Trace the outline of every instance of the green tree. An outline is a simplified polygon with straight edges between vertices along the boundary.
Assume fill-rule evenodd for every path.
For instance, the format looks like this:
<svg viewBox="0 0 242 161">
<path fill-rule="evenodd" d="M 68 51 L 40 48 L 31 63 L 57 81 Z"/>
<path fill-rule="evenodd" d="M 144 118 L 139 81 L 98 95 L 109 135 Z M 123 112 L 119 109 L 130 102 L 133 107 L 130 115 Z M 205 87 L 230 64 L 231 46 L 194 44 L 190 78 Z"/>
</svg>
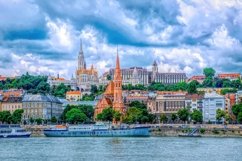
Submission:
<svg viewBox="0 0 242 161">
<path fill-rule="evenodd" d="M 138 101 L 132 101 L 129 105 L 129 107 L 134 107 L 142 109 L 147 109 L 146 105 L 145 104 Z"/>
<path fill-rule="evenodd" d="M 171 115 L 171 119 L 173 123 L 177 120 L 177 114 L 174 113 Z"/>
<path fill-rule="evenodd" d="M 12 122 L 15 124 L 17 124 L 21 123 L 23 112 L 24 112 L 23 109 L 18 109 L 14 111 L 11 117 L 12 118 Z"/>
<path fill-rule="evenodd" d="M 11 123 L 12 121 L 11 113 L 8 111 L 4 111 L 0 112 L 0 121 L 3 123 Z"/>
<path fill-rule="evenodd" d="M 206 78 L 211 77 L 209 78 L 213 78 L 216 72 L 213 68 L 204 68 L 203 70 L 203 74 L 204 74 Z"/>
<path fill-rule="evenodd" d="M 57 119 L 54 115 L 52 118 L 51 116 L 51 123 L 57 123 Z"/>
<path fill-rule="evenodd" d="M 98 89 L 96 85 L 91 85 L 91 90 L 90 90 L 92 94 L 96 94 L 98 91 Z"/>
<path fill-rule="evenodd" d="M 161 114 L 160 118 L 160 122 L 165 123 L 169 120 L 168 119 L 166 115 L 165 114 Z"/>
<path fill-rule="evenodd" d="M 189 94 L 192 94 L 197 93 L 197 85 L 200 84 L 196 81 L 195 80 L 191 81 L 188 85 L 187 90 Z"/>
<path fill-rule="evenodd" d="M 111 122 L 113 119 L 114 114 L 114 110 L 110 107 L 105 108 L 102 112 L 103 113 L 100 113 L 97 117 L 97 119 L 103 121 L 107 121 Z"/>
<path fill-rule="evenodd" d="M 242 121 L 242 112 L 240 112 L 237 117 L 238 124 L 239 122 L 241 125 Z"/>
<path fill-rule="evenodd" d="M 52 88 L 52 94 L 57 97 L 61 97 L 64 98 L 66 93 L 66 92 L 71 90 L 70 86 L 66 86 L 62 83 L 56 87 L 54 85 Z"/>
<path fill-rule="evenodd" d="M 202 112 L 196 109 L 194 109 L 191 115 L 191 119 L 196 123 L 202 123 L 203 119 Z"/>
<path fill-rule="evenodd" d="M 224 110 L 218 109 L 216 111 L 216 119 L 219 123 L 223 118 L 225 118 L 226 113 L 225 112 Z"/>
<path fill-rule="evenodd" d="M 179 119 L 183 121 L 184 122 L 188 121 L 190 114 L 189 109 L 187 108 L 181 108 L 183 109 L 178 110 L 177 114 L 178 114 Z"/>
<path fill-rule="evenodd" d="M 87 119 L 87 117 L 80 109 L 74 108 L 72 109 L 66 113 L 66 119 L 68 122 L 73 124 L 74 122 L 74 124 L 78 123 L 82 123 L 86 121 Z"/>
<path fill-rule="evenodd" d="M 37 124 L 37 125 L 41 125 L 43 121 L 43 119 L 42 118 L 39 118 L 35 119 L 35 120 Z"/>
<path fill-rule="evenodd" d="M 114 120 L 118 122 L 119 120 L 120 122 L 121 118 L 122 114 L 118 111 L 114 111 L 114 115 L 113 116 Z"/>
<path fill-rule="evenodd" d="M 110 75 L 108 74 L 106 78 L 108 79 L 106 80 L 111 80 L 112 79 Z"/>
</svg>

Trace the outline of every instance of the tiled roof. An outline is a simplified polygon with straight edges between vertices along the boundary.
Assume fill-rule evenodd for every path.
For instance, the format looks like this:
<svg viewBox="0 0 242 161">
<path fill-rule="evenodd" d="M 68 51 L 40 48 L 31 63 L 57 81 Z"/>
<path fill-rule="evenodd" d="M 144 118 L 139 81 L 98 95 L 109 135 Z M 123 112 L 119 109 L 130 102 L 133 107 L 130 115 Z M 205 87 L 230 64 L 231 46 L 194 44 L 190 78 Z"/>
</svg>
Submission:
<svg viewBox="0 0 242 161">
<path fill-rule="evenodd" d="M 11 97 L 4 97 L 3 99 L 3 103 L 21 103 L 22 101 L 22 97 L 13 97 L 9 96 Z"/>
<path fill-rule="evenodd" d="M 58 98 L 51 95 L 47 95 L 35 94 L 26 94 L 25 96 L 24 94 L 23 101 L 24 102 L 50 102 L 61 103 L 59 99 Z"/>
<path fill-rule="evenodd" d="M 65 94 L 67 95 L 74 94 L 78 95 L 76 94 L 80 95 L 82 93 L 79 91 L 69 91 Z"/>
</svg>

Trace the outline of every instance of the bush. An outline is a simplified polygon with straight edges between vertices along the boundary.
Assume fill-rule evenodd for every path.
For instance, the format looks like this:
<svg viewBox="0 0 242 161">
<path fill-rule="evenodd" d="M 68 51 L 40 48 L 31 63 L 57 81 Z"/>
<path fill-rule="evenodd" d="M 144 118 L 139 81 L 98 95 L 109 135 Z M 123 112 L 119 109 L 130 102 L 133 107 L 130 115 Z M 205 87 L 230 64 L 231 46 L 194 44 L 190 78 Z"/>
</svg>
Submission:
<svg viewBox="0 0 242 161">
<path fill-rule="evenodd" d="M 201 134 L 204 134 L 206 130 L 203 128 L 201 128 L 200 131 Z"/>
<path fill-rule="evenodd" d="M 219 131 L 217 129 L 213 129 L 212 132 L 214 134 L 219 134 Z"/>
</svg>

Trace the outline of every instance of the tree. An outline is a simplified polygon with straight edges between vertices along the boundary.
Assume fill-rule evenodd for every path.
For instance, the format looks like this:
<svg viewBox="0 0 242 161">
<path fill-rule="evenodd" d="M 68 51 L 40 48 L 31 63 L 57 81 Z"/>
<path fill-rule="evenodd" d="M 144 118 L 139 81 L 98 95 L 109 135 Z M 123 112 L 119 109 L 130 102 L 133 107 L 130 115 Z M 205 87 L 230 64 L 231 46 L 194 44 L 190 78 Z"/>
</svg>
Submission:
<svg viewBox="0 0 242 161">
<path fill-rule="evenodd" d="M 11 113 L 8 111 L 4 111 L 0 112 L 0 121 L 3 123 L 11 123 L 12 121 Z"/>
<path fill-rule="evenodd" d="M 114 111 L 113 119 L 117 122 L 121 120 L 121 118 L 122 114 L 118 111 Z"/>
<path fill-rule="evenodd" d="M 112 79 L 110 75 L 108 74 L 106 78 L 108 79 L 106 80 L 111 80 Z"/>
<path fill-rule="evenodd" d="M 146 105 L 145 104 L 138 101 L 132 101 L 129 105 L 129 107 L 134 107 L 142 109 L 147 109 Z"/>
<path fill-rule="evenodd" d="M 73 123 L 75 124 L 80 122 L 82 123 L 86 121 L 87 120 L 87 116 L 82 112 L 81 111 L 80 109 L 74 108 L 72 109 L 66 113 L 66 119 L 68 122 L 73 124 Z"/>
<path fill-rule="evenodd" d="M 90 90 L 92 94 L 94 94 L 98 92 L 98 89 L 96 85 L 91 85 L 91 90 Z"/>
<path fill-rule="evenodd" d="M 205 68 L 203 69 L 203 73 L 207 79 L 208 78 L 210 78 L 208 77 L 213 78 L 216 72 L 213 68 Z"/>
<path fill-rule="evenodd" d="M 52 94 L 57 97 L 61 97 L 64 98 L 66 93 L 66 92 L 71 90 L 71 87 L 70 86 L 66 86 L 62 83 L 57 86 L 58 87 L 53 86 L 52 89 Z"/>
<path fill-rule="evenodd" d="M 52 118 L 51 116 L 51 123 L 57 123 L 57 119 L 54 115 Z"/>
<path fill-rule="evenodd" d="M 113 119 L 114 114 L 114 110 L 110 107 L 105 108 L 103 111 L 101 111 L 103 112 L 97 115 L 97 119 L 103 121 L 107 121 L 111 122 Z"/>
<path fill-rule="evenodd" d="M 192 120 L 196 123 L 202 123 L 203 119 L 202 112 L 196 109 L 194 109 L 191 115 Z"/>
<path fill-rule="evenodd" d="M 222 119 L 226 117 L 225 116 L 226 114 L 224 110 L 218 109 L 216 111 L 216 120 L 219 122 L 221 122 Z"/>
<path fill-rule="evenodd" d="M 188 121 L 190 114 L 189 109 L 187 108 L 183 108 L 179 110 L 178 110 L 177 114 L 178 114 L 179 119 L 183 121 L 183 122 Z"/>
<path fill-rule="evenodd" d="M 242 121 L 242 112 L 240 112 L 237 117 L 238 124 L 239 122 L 241 125 Z"/>
<path fill-rule="evenodd" d="M 169 120 L 168 119 L 166 115 L 165 114 L 161 114 L 160 118 L 160 122 L 165 123 Z"/>
<path fill-rule="evenodd" d="M 187 90 L 189 94 L 192 94 L 197 93 L 197 84 L 200 84 L 196 81 L 195 80 L 191 81 L 188 85 Z"/>
<path fill-rule="evenodd" d="M 43 120 L 42 118 L 39 118 L 35 119 L 35 120 L 37 124 L 37 125 L 41 125 Z"/>
<path fill-rule="evenodd" d="M 173 113 L 171 116 L 171 121 L 172 119 L 173 123 L 177 120 L 177 114 Z"/>
<path fill-rule="evenodd" d="M 23 113 L 25 111 L 22 109 L 16 109 L 13 113 L 11 117 L 12 118 L 12 122 L 15 124 L 19 124 L 21 122 Z"/>
</svg>

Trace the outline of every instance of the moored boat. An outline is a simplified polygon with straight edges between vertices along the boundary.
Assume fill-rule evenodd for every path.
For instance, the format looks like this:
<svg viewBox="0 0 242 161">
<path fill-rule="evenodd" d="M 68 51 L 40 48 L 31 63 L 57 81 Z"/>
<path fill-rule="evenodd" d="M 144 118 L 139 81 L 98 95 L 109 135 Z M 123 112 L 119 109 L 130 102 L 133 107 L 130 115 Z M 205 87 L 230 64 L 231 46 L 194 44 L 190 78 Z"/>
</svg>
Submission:
<svg viewBox="0 0 242 161">
<path fill-rule="evenodd" d="M 130 127 L 126 126 L 114 127 L 110 127 L 109 125 L 101 124 L 96 124 L 94 125 L 87 125 L 69 126 L 53 127 L 49 129 L 44 130 L 44 132 L 45 136 L 50 137 L 148 137 L 149 135 L 149 127 L 136 126 Z"/>
<path fill-rule="evenodd" d="M 31 135 L 31 132 L 28 132 L 24 129 L 19 126 L 21 125 L 0 125 L 0 138 L 13 138 L 28 137 Z"/>
</svg>

